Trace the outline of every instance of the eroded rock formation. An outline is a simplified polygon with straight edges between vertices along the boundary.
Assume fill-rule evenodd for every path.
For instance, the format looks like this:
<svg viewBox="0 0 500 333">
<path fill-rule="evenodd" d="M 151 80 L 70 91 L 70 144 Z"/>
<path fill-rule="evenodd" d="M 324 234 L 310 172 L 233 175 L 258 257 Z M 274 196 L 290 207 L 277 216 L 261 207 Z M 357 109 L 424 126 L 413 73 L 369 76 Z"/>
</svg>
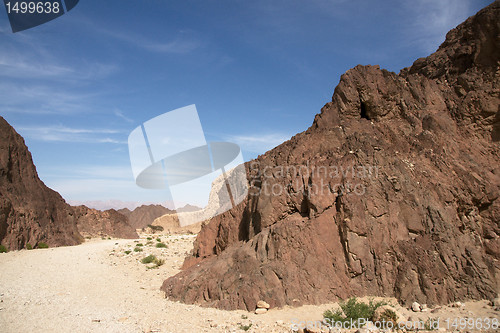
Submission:
<svg viewBox="0 0 500 333">
<path fill-rule="evenodd" d="M 445 41 L 435 53 L 396 74 L 373 66 L 357 66 L 343 74 L 331 100 L 324 106 L 309 129 L 247 164 L 251 188 L 248 199 L 235 208 L 212 219 L 203 227 L 196 240 L 193 255 L 186 258 L 183 271 L 163 283 L 162 289 L 170 299 L 228 309 L 255 309 L 258 299 L 266 300 L 272 307 L 325 302 L 354 295 L 396 296 L 402 303 L 447 303 L 455 300 L 489 298 L 496 296 L 499 290 L 500 228 L 500 130 L 499 91 L 500 1 L 495 2 L 448 33 Z"/>
</svg>

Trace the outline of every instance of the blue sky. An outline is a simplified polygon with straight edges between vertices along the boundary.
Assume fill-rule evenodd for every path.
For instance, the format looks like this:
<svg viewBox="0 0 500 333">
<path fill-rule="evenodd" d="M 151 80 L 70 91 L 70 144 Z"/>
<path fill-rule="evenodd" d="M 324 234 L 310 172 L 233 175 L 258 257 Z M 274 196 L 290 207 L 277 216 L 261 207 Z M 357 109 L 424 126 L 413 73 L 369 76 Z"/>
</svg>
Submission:
<svg viewBox="0 0 500 333">
<path fill-rule="evenodd" d="M 230 141 L 241 145 L 245 160 L 251 159 L 309 127 L 316 113 L 329 101 L 342 73 L 358 64 L 376 64 L 395 72 L 434 51 L 444 39 L 446 32 L 491 2 L 478 0 L 349 1 L 345 0 L 123 0 L 82 0 L 72 11 L 46 24 L 15 34 L 11 32 L 5 9 L 0 9 L 0 113 L 26 140 L 41 179 L 71 202 L 102 201 L 116 200 L 126 202 L 162 202 L 168 200 L 166 192 L 139 189 L 134 183 L 128 154 L 127 141 L 129 133 L 143 122 L 168 111 L 195 103 L 208 141 Z"/>
</svg>

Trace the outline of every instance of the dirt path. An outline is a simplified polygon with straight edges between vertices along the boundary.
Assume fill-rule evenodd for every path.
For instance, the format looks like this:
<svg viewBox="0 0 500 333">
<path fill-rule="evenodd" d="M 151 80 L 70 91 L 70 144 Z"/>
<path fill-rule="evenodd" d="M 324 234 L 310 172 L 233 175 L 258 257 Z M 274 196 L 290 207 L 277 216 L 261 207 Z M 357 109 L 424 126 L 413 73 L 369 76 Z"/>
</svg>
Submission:
<svg viewBox="0 0 500 333">
<path fill-rule="evenodd" d="M 0 331 L 16 333 L 23 332 L 190 332 L 243 332 L 243 326 L 252 325 L 248 332 L 290 332 L 291 323 L 302 321 L 321 320 L 322 312 L 336 305 L 306 306 L 299 308 L 271 309 L 267 314 L 257 315 L 243 311 L 224 311 L 173 302 L 165 299 L 159 288 L 165 278 L 177 273 L 185 255 L 191 249 L 194 236 L 182 235 L 178 236 L 162 236 L 161 241 L 166 244 L 167 248 L 156 248 L 156 240 L 92 240 L 78 246 L 13 252 L 0 255 Z M 498 317 L 498 312 L 493 311 L 485 301 L 468 303 L 465 307 L 458 309 L 446 307 L 436 313 L 443 316 L 467 316 Z M 150 269 L 139 261 L 150 254 L 165 260 L 165 264 L 155 269 Z M 133 251 L 138 242 L 144 244 L 142 253 Z M 398 309 L 406 315 L 412 315 L 406 309 Z"/>
</svg>

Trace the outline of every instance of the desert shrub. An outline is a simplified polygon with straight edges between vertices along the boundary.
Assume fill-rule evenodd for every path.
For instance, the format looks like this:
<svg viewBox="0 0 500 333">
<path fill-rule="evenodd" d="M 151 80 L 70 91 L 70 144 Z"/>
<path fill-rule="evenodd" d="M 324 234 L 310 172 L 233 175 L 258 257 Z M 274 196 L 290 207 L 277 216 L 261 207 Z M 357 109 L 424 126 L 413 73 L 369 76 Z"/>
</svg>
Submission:
<svg viewBox="0 0 500 333">
<path fill-rule="evenodd" d="M 7 247 L 3 246 L 5 245 L 0 245 L 0 253 L 7 253 L 8 251 Z"/>
<path fill-rule="evenodd" d="M 337 310 L 334 312 L 330 310 L 325 311 L 323 315 L 325 319 L 328 319 L 334 326 L 336 322 L 346 323 L 344 322 L 352 322 L 356 323 L 360 319 L 364 319 L 367 321 L 371 320 L 373 316 L 376 309 L 386 303 L 380 302 L 375 303 L 371 301 L 367 304 L 359 301 L 353 297 L 348 300 L 340 303 L 341 310 Z"/>
<path fill-rule="evenodd" d="M 386 309 L 380 316 L 380 320 L 379 321 L 383 323 L 383 322 L 387 323 L 390 322 L 392 323 L 392 327 L 397 327 L 398 320 L 398 316 L 397 315 L 394 311 L 390 309 Z"/>
<path fill-rule="evenodd" d="M 158 248 L 165 248 L 168 246 L 164 243 L 160 242 L 161 243 L 157 243 L 156 246 Z"/>
<path fill-rule="evenodd" d="M 141 247 L 144 245 L 141 243 L 137 243 L 136 245 L 137 247 Z"/>
<path fill-rule="evenodd" d="M 49 248 L 49 247 L 46 243 L 42 242 L 40 242 L 39 244 L 38 242 L 37 248 L 41 249 L 44 248 Z"/>
<path fill-rule="evenodd" d="M 140 247 L 135 247 L 134 250 L 134 252 L 141 252 L 144 250 Z"/>
<path fill-rule="evenodd" d="M 248 331 L 252 326 L 251 322 L 250 324 L 246 325 L 240 325 L 239 328 L 244 331 Z"/>
<path fill-rule="evenodd" d="M 161 238 L 157 237 L 159 238 L 156 238 L 157 243 L 158 242 L 161 242 Z"/>
<path fill-rule="evenodd" d="M 129 254 L 132 252 L 130 250 L 127 250 L 123 252 L 128 255 Z"/>
<path fill-rule="evenodd" d="M 29 243 L 26 244 L 26 249 L 28 250 L 32 250 L 33 248 L 31 244 Z"/>
<path fill-rule="evenodd" d="M 156 256 L 152 255 L 150 255 L 148 256 L 143 258 L 141 261 L 143 264 L 148 264 L 154 262 L 156 260 Z"/>
<path fill-rule="evenodd" d="M 151 237 L 147 237 L 147 240 L 150 241 L 153 239 Z"/>
<path fill-rule="evenodd" d="M 165 229 L 161 226 L 157 226 L 149 224 L 148 227 L 152 229 L 154 231 L 162 231 Z"/>
</svg>

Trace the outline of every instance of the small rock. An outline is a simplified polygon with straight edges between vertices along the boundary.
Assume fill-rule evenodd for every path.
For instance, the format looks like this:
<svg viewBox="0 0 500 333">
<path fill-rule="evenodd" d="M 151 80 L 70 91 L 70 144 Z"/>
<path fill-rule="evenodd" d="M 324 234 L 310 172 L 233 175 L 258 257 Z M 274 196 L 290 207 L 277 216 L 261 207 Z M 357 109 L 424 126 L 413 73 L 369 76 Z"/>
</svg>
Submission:
<svg viewBox="0 0 500 333">
<path fill-rule="evenodd" d="M 412 311 L 416 312 L 420 312 L 422 308 L 421 309 L 421 305 L 417 302 L 413 302 L 411 307 Z"/>
<path fill-rule="evenodd" d="M 439 306 L 431 310 L 431 313 L 435 313 L 439 311 L 440 309 L 441 311 L 441 306 L 440 308 Z"/>
<path fill-rule="evenodd" d="M 460 308 L 460 307 L 464 307 L 466 305 L 462 303 L 458 301 L 459 302 L 456 302 L 452 304 L 451 303 L 451 307 Z"/>
<path fill-rule="evenodd" d="M 424 312 L 429 310 L 427 304 L 422 304 L 421 307 L 421 311 Z"/>
<path fill-rule="evenodd" d="M 500 298 L 496 298 L 492 300 L 490 304 L 494 307 L 496 308 L 500 307 Z"/>
<path fill-rule="evenodd" d="M 255 314 L 263 314 L 267 312 L 268 310 L 265 308 L 258 308 L 255 310 Z"/>
<path fill-rule="evenodd" d="M 277 319 L 276 324 L 282 326 L 280 325 L 284 325 L 284 321 L 282 320 L 278 320 Z"/>
<path fill-rule="evenodd" d="M 257 303 L 257 308 L 262 308 L 269 309 L 270 307 L 270 306 L 267 302 L 260 300 Z"/>
</svg>

